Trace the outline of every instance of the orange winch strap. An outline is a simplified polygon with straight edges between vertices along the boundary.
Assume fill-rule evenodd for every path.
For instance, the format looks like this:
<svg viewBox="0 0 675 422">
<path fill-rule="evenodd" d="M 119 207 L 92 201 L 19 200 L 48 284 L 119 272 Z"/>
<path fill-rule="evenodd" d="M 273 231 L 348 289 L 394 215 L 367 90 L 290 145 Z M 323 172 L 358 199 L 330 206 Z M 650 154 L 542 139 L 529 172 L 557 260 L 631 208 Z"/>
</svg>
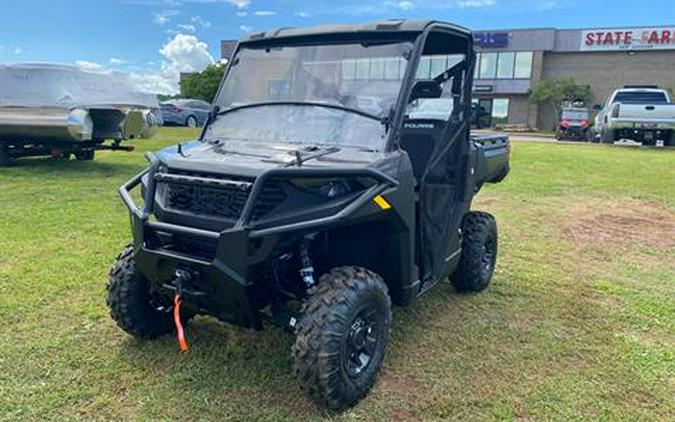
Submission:
<svg viewBox="0 0 675 422">
<path fill-rule="evenodd" d="M 188 344 L 186 340 L 184 331 L 181 320 L 180 313 L 181 299 L 180 294 L 176 294 L 174 301 L 174 321 L 176 329 L 179 345 L 181 352 L 186 352 L 188 349 Z"/>
</svg>

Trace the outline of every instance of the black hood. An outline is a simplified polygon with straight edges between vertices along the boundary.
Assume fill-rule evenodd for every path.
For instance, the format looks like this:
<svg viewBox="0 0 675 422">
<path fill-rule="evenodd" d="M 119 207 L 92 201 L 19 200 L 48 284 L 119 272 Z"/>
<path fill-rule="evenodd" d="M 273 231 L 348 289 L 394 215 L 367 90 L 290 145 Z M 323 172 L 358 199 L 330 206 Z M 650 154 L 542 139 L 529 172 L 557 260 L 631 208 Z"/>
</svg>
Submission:
<svg viewBox="0 0 675 422">
<path fill-rule="evenodd" d="M 159 152 L 158 157 L 160 161 L 171 168 L 187 170 L 196 170 L 210 172 L 224 172 L 246 176 L 254 176 L 266 170 L 274 168 L 297 167 L 297 154 L 302 158 L 301 167 L 314 168 L 343 167 L 359 167 L 366 166 L 382 158 L 382 153 L 373 151 L 365 151 L 353 148 L 337 148 L 331 151 L 329 146 L 312 146 L 300 144 L 285 144 L 257 143 L 253 141 L 238 141 L 211 143 L 196 141 L 177 146 L 167 148 Z M 321 156 L 312 158 L 312 154 Z"/>
</svg>

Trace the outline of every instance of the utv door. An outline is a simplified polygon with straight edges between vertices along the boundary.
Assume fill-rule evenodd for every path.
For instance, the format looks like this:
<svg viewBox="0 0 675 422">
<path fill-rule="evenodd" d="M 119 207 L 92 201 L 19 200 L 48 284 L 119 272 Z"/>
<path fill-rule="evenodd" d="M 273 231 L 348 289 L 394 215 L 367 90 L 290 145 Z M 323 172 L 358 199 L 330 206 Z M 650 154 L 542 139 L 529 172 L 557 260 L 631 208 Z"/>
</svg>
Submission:
<svg viewBox="0 0 675 422">
<path fill-rule="evenodd" d="M 470 206 L 471 196 L 471 172 L 469 159 L 471 92 L 474 58 L 472 40 L 464 34 L 433 28 L 427 35 L 417 68 L 401 140 L 402 147 L 408 151 L 418 183 L 419 195 L 418 218 L 418 256 L 423 290 L 445 277 L 455 268 L 459 258 L 461 240 L 459 230 L 463 216 Z M 420 130 L 428 130 L 425 137 Z M 427 147 L 419 147 L 422 142 Z"/>
</svg>

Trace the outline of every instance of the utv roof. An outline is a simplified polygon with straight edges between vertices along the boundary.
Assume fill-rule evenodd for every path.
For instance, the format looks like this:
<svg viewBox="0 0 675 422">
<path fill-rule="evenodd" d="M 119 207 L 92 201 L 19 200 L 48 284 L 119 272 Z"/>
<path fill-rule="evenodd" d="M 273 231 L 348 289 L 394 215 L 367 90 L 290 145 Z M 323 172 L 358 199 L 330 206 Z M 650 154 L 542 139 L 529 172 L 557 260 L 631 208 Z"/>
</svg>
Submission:
<svg viewBox="0 0 675 422">
<path fill-rule="evenodd" d="M 441 21 L 425 20 L 385 20 L 362 24 L 353 24 L 327 25 L 304 28 L 300 28 L 284 27 L 269 31 L 249 33 L 241 39 L 242 42 L 255 42 L 263 40 L 275 40 L 285 38 L 290 38 L 311 36 L 347 34 L 351 35 L 369 33 L 375 34 L 396 33 L 419 33 L 425 30 L 429 25 L 437 25 L 445 27 L 467 35 L 472 34 L 469 29 L 453 24 Z"/>
</svg>

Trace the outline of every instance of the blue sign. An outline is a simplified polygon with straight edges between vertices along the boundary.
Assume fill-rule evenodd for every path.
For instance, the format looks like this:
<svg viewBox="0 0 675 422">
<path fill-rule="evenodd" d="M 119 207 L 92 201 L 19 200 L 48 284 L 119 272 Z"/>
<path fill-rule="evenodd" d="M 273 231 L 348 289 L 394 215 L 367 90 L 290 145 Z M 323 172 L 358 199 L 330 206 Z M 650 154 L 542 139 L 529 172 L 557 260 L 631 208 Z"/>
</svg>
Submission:
<svg viewBox="0 0 675 422">
<path fill-rule="evenodd" d="M 473 34 L 474 40 L 475 45 L 485 48 L 504 48 L 508 47 L 509 39 L 509 32 L 479 32 Z"/>
</svg>

